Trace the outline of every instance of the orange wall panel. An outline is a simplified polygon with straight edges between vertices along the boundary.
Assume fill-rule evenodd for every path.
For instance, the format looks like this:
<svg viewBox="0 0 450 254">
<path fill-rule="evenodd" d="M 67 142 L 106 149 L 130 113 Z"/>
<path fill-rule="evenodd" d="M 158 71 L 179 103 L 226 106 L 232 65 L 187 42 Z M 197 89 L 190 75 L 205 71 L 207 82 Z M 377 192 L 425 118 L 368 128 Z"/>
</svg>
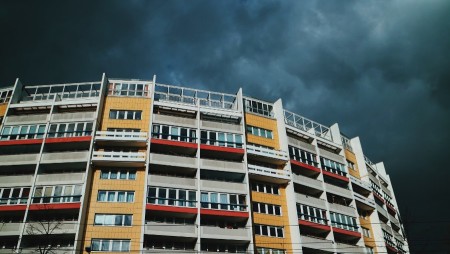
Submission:
<svg viewBox="0 0 450 254">
<path fill-rule="evenodd" d="M 346 149 L 345 150 L 345 156 L 347 160 L 353 163 L 355 168 L 353 169 L 349 168 L 348 171 L 350 175 L 359 179 L 361 178 L 360 175 L 358 166 L 355 154 L 352 152 Z"/>
<path fill-rule="evenodd" d="M 257 144 L 264 146 L 272 147 L 277 150 L 280 150 L 279 138 L 276 120 L 269 118 L 248 113 L 245 114 L 246 125 L 248 125 L 265 129 L 272 131 L 273 135 L 273 139 L 271 139 L 260 137 L 247 133 L 247 142 Z"/>
</svg>

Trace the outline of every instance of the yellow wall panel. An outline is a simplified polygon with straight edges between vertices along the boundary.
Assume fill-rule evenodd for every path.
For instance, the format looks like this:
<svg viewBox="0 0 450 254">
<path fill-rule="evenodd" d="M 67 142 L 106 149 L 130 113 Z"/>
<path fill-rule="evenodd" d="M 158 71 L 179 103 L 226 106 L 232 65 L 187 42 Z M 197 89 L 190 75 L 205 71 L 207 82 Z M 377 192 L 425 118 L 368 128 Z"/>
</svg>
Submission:
<svg viewBox="0 0 450 254">
<path fill-rule="evenodd" d="M 360 222 L 361 226 L 366 228 L 370 230 L 370 236 L 372 237 L 365 237 L 367 236 L 362 237 L 364 238 L 365 245 L 373 248 L 375 253 L 377 253 L 376 248 L 375 240 L 373 237 L 373 231 L 370 219 L 369 217 L 359 217 Z"/>
<path fill-rule="evenodd" d="M 8 103 L 1 103 L 0 106 L 0 117 L 4 116 L 6 114 L 6 110 L 8 105 Z"/>
<path fill-rule="evenodd" d="M 345 150 L 345 155 L 346 159 L 354 164 L 354 169 L 349 168 L 348 171 L 350 175 L 359 179 L 361 178 L 360 175 L 358 166 L 355 154 L 352 152 L 346 149 Z"/>
<path fill-rule="evenodd" d="M 273 139 L 271 139 L 260 137 L 247 133 L 247 142 L 257 144 L 264 146 L 272 147 L 277 150 L 281 149 L 279 143 L 279 138 L 276 120 L 269 118 L 248 113 L 245 114 L 246 125 L 257 127 L 269 130 L 271 130 L 273 134 Z"/>
</svg>

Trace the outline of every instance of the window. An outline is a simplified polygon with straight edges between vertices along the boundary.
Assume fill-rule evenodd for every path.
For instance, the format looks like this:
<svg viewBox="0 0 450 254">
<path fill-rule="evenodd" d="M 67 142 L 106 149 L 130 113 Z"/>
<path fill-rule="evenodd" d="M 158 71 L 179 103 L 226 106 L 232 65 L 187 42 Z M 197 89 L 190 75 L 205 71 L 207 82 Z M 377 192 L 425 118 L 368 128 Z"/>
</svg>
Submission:
<svg viewBox="0 0 450 254">
<path fill-rule="evenodd" d="M 246 195 L 236 194 L 221 193 L 209 192 L 201 192 L 201 208 L 214 209 L 226 210 L 237 211 L 247 211 L 246 199 Z"/>
<path fill-rule="evenodd" d="M 94 225 L 101 226 L 131 226 L 132 224 L 132 215 L 125 215 L 105 214 L 96 214 L 95 217 L 94 221 Z"/>
<path fill-rule="evenodd" d="M 297 208 L 298 218 L 302 220 L 305 220 L 321 224 L 328 225 L 327 215 L 326 214 L 326 210 L 321 209 L 306 205 L 297 203 Z"/>
<path fill-rule="evenodd" d="M 272 130 L 269 130 L 257 127 L 247 125 L 247 133 L 249 133 L 253 135 L 270 139 L 273 139 L 273 135 Z"/>
<path fill-rule="evenodd" d="M 12 90 L 4 90 L 0 91 L 0 103 L 5 103 L 9 102 L 10 98 L 12 94 Z"/>
<path fill-rule="evenodd" d="M 55 186 L 43 186 L 35 187 L 32 203 L 59 203 L 76 202 L 80 202 L 81 198 L 82 186 L 80 185 L 59 185 Z"/>
<path fill-rule="evenodd" d="M 365 249 L 365 253 L 368 254 L 374 254 L 373 248 L 369 247 L 366 246 Z"/>
<path fill-rule="evenodd" d="M 270 117 L 273 117 L 273 108 L 271 104 L 265 103 L 261 101 L 254 100 L 248 99 L 247 98 L 244 100 L 245 104 L 245 111 L 248 112 L 254 113 Z"/>
<path fill-rule="evenodd" d="M 84 136 L 90 136 L 92 132 L 93 124 L 92 122 L 80 122 L 76 123 L 65 123 L 51 124 L 48 133 L 48 138 L 61 137 Z"/>
<path fill-rule="evenodd" d="M 262 213 L 266 214 L 273 215 L 281 216 L 281 206 L 272 204 L 267 204 L 255 202 L 254 201 L 252 205 L 253 209 L 253 212 Z"/>
<path fill-rule="evenodd" d="M 354 217 L 349 216 L 332 212 L 330 212 L 331 219 L 331 223 L 333 227 L 341 228 L 342 229 L 354 231 L 358 231 L 358 227 L 356 222 L 356 218 Z"/>
<path fill-rule="evenodd" d="M 346 176 L 347 173 L 346 172 L 344 164 L 336 162 L 326 158 L 320 157 L 322 166 L 322 169 L 339 175 Z"/>
<path fill-rule="evenodd" d="M 129 203 L 133 203 L 134 201 L 134 191 L 105 191 L 99 190 L 98 193 L 97 201 L 102 202 L 116 202 Z"/>
<path fill-rule="evenodd" d="M 138 110 L 110 110 L 109 117 L 110 119 L 114 119 L 133 120 L 141 120 L 142 115 L 142 111 Z"/>
<path fill-rule="evenodd" d="M 101 171 L 100 178 L 101 179 L 109 179 L 128 180 L 135 180 L 136 178 L 136 171 L 134 170 L 126 170 L 118 169 L 108 170 L 104 169 Z"/>
<path fill-rule="evenodd" d="M 116 239 L 112 240 L 108 239 L 92 239 L 91 245 L 92 251 L 96 251 L 115 252 L 129 252 L 130 250 L 130 241 L 129 239 L 121 240 Z"/>
<path fill-rule="evenodd" d="M 265 225 L 256 225 L 255 224 L 254 229 L 256 235 L 261 235 L 275 237 L 283 238 L 284 236 L 284 228 L 282 227 L 273 226 Z"/>
<path fill-rule="evenodd" d="M 242 148 L 242 135 L 238 134 L 230 133 L 217 132 L 213 131 L 208 131 L 202 130 L 201 133 L 201 143 L 204 144 L 212 145 L 217 146 L 222 146 L 238 148 Z"/>
<path fill-rule="evenodd" d="M 317 157 L 316 155 L 310 152 L 305 151 L 296 147 L 290 146 L 289 147 L 289 152 L 290 158 L 303 163 L 311 165 L 316 167 L 318 166 Z"/>
<path fill-rule="evenodd" d="M 132 83 L 118 82 L 116 83 L 110 83 L 108 89 L 108 95 L 123 96 L 144 97 L 148 97 L 150 93 L 149 94 L 149 90 L 150 84 L 140 84 Z"/>
<path fill-rule="evenodd" d="M 362 230 L 363 236 L 367 237 L 371 237 L 370 232 L 370 230 L 364 227 L 362 227 Z"/>
<path fill-rule="evenodd" d="M 261 192 L 269 194 L 280 195 L 279 191 L 279 187 L 276 185 L 267 184 L 263 183 L 252 183 L 252 191 Z"/>
<path fill-rule="evenodd" d="M 9 205 L 22 204 L 26 204 L 30 193 L 30 188 L 28 187 L 14 187 L 12 188 L 0 188 L 0 205 Z"/>
<path fill-rule="evenodd" d="M 383 236 L 386 243 L 391 246 L 394 247 L 395 247 L 395 245 L 392 238 L 394 237 L 389 233 L 382 229 Z"/>
<path fill-rule="evenodd" d="M 29 139 L 39 139 L 43 138 L 45 131 L 46 125 L 21 125 L 17 126 L 4 126 L 1 132 L 1 140 L 8 140 Z"/>
<path fill-rule="evenodd" d="M 355 164 L 352 162 L 348 160 L 346 160 L 347 163 L 349 168 L 352 170 L 356 170 Z"/>
<path fill-rule="evenodd" d="M 152 138 L 154 138 L 172 140 L 178 141 L 195 143 L 197 135 L 195 134 L 197 133 L 195 129 L 174 126 L 162 125 L 154 124 L 152 128 Z"/>
<path fill-rule="evenodd" d="M 179 189 L 166 188 L 154 187 L 148 187 L 147 203 L 151 204 L 166 205 L 174 206 L 191 207 L 196 207 L 196 191 L 187 190 Z"/>
<path fill-rule="evenodd" d="M 265 248 L 257 247 L 256 249 L 256 253 L 259 254 L 285 254 L 286 252 L 286 251 L 281 249 Z"/>
</svg>

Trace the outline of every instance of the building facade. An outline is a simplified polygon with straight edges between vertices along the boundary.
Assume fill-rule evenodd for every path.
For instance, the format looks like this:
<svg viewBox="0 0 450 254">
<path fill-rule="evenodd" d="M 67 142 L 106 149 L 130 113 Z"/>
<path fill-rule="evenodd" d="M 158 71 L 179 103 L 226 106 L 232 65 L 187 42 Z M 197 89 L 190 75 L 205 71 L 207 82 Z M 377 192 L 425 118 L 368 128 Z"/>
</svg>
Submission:
<svg viewBox="0 0 450 254">
<path fill-rule="evenodd" d="M 337 124 L 328 127 L 283 109 L 281 98 L 273 103 L 244 96 L 241 88 L 235 95 L 199 90 L 156 83 L 156 76 L 150 81 L 110 79 L 104 73 L 100 81 L 36 86 L 22 84 L 18 78 L 13 86 L 0 90 L 0 253 L 73 253 L 106 252 L 173 253 L 349 253 L 410 253 L 391 182 L 382 162 L 374 164 L 365 156 L 358 136 L 351 139 L 342 135 Z"/>
</svg>

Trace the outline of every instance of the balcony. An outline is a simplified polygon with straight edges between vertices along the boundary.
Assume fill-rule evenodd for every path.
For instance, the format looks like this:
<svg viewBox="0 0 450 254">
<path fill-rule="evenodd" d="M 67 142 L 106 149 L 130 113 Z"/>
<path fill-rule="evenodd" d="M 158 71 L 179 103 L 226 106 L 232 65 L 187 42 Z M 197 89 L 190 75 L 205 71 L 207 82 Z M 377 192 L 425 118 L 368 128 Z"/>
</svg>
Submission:
<svg viewBox="0 0 450 254">
<path fill-rule="evenodd" d="M 363 189 L 367 192 L 370 192 L 372 190 L 370 184 L 359 179 L 353 176 L 349 175 L 349 176 L 351 183 L 356 185 Z"/>
<path fill-rule="evenodd" d="M 160 133 L 152 133 L 152 137 L 150 142 L 151 144 L 151 151 L 161 153 L 172 153 L 186 155 L 191 156 L 195 155 L 198 148 L 197 139 L 194 137 L 189 137 L 185 136 L 181 137 L 180 135 L 172 135 Z"/>
<path fill-rule="evenodd" d="M 349 199 L 353 199 L 351 191 L 345 188 L 340 187 L 327 183 L 325 183 L 326 191 L 333 194 L 340 196 L 345 197 Z"/>
<path fill-rule="evenodd" d="M 0 224 L 0 236 L 7 236 L 20 235 L 21 231 L 21 227 L 22 223 L 16 222 L 12 222 L 14 223 L 8 223 Z"/>
<path fill-rule="evenodd" d="M 260 166 L 248 164 L 248 171 L 250 175 L 250 177 L 256 180 L 280 184 L 289 182 L 291 177 L 291 172 L 290 172 L 286 170 L 269 168 L 267 167 Z"/>
<path fill-rule="evenodd" d="M 293 179 L 296 184 L 298 184 L 321 190 L 323 190 L 323 182 L 312 178 L 301 175 L 293 174 Z"/>
<path fill-rule="evenodd" d="M 102 166 L 111 166 L 115 167 L 120 166 L 137 167 L 145 165 L 146 158 L 145 153 L 141 152 L 126 152 L 98 151 L 94 151 L 92 155 L 92 161 L 95 165 Z"/>
<path fill-rule="evenodd" d="M 315 207 L 323 209 L 327 209 L 325 200 L 309 196 L 308 196 L 298 193 L 295 194 L 296 198 L 296 202 L 299 203 Z"/>
<path fill-rule="evenodd" d="M 148 178 L 148 185 L 154 186 L 165 187 L 181 189 L 197 189 L 197 179 L 191 178 L 180 177 L 172 176 L 158 175 L 150 174 Z"/>
<path fill-rule="evenodd" d="M 150 163 L 156 165 L 161 165 L 170 167 L 174 167 L 188 169 L 197 169 L 197 159 L 194 157 L 189 157 L 173 155 L 163 154 L 151 153 L 150 156 Z"/>
<path fill-rule="evenodd" d="M 261 161 L 265 163 L 271 163 L 279 165 L 282 165 L 286 163 L 289 159 L 288 155 L 286 152 L 279 150 L 272 149 L 264 147 L 261 147 L 253 145 L 247 145 L 246 148 L 248 156 L 253 159 Z"/>
<path fill-rule="evenodd" d="M 329 203 L 329 205 L 330 211 L 331 211 L 342 214 L 354 217 L 357 217 L 356 209 L 352 207 L 342 205 L 334 203 Z"/>
<path fill-rule="evenodd" d="M 386 210 L 382 207 L 377 204 L 376 205 L 376 209 L 380 215 L 382 215 L 386 221 L 388 218 L 388 214 Z"/>
<path fill-rule="evenodd" d="M 299 218 L 298 222 L 301 228 L 301 232 L 308 231 L 312 233 L 314 232 L 318 234 L 331 231 L 331 227 L 327 224 L 327 220 L 325 220 L 321 218 L 313 217 L 306 215 L 298 214 L 298 218 Z M 305 228 L 307 227 L 308 229 Z"/>
<path fill-rule="evenodd" d="M 200 146 L 201 152 L 201 157 L 217 158 L 221 158 L 229 160 L 241 160 L 245 153 L 243 146 L 241 142 L 238 143 L 229 141 L 212 139 L 202 138 Z M 200 132 L 203 134 L 205 131 Z"/>
<path fill-rule="evenodd" d="M 103 145 L 110 145 L 115 146 L 113 145 L 124 146 L 145 147 L 147 140 L 147 132 L 124 132 L 104 131 L 97 131 L 95 138 L 96 143 Z"/>
<path fill-rule="evenodd" d="M 146 221 L 145 223 L 144 234 L 175 237 L 184 237 L 197 238 L 197 226 L 193 224 L 173 224 L 156 222 L 150 221 Z"/>
<path fill-rule="evenodd" d="M 355 198 L 356 204 L 358 207 L 364 210 L 373 210 L 375 207 L 376 209 L 375 203 L 376 202 L 372 200 L 357 193 L 353 193 Z"/>
<path fill-rule="evenodd" d="M 243 183 L 229 182 L 220 181 L 208 180 L 200 180 L 200 186 L 201 190 L 217 192 L 231 192 L 241 194 L 246 194 L 248 190 L 247 188 L 247 184 Z"/>
<path fill-rule="evenodd" d="M 306 163 L 291 159 L 290 162 L 293 167 L 301 168 L 302 169 L 306 171 L 306 172 L 310 172 L 310 174 L 314 174 L 314 175 L 322 173 L 321 172 L 321 171 L 318 167 L 317 169 L 317 165 L 313 165 L 315 166 Z"/>
<path fill-rule="evenodd" d="M 200 161 L 200 168 L 203 169 L 207 169 L 226 172 L 241 173 L 245 173 L 244 163 L 240 162 L 217 160 L 202 158 Z"/>
<path fill-rule="evenodd" d="M 230 240 L 245 241 L 250 241 L 251 237 L 250 234 L 250 230 L 245 228 L 225 228 L 209 226 L 201 226 L 201 236 L 202 238 L 213 239 Z"/>
<path fill-rule="evenodd" d="M 309 236 L 301 235 L 300 239 L 301 239 L 302 246 L 307 248 L 314 249 L 324 250 L 328 252 L 330 252 L 334 249 L 333 246 L 333 241 L 321 238 L 317 238 Z"/>
<path fill-rule="evenodd" d="M 187 204 L 192 201 L 193 205 L 191 206 L 174 206 L 162 204 L 157 204 L 147 203 L 146 208 L 146 210 L 151 211 L 158 212 L 171 213 L 184 214 L 191 215 L 195 215 L 198 213 L 198 209 L 196 206 L 196 201 L 183 200 L 181 200 Z"/>
<path fill-rule="evenodd" d="M 337 240 L 341 240 L 346 239 L 344 240 L 349 240 L 362 237 L 361 233 L 356 230 L 358 229 L 352 230 L 344 229 L 339 227 L 333 226 L 333 232 L 337 234 L 335 234 L 335 239 Z M 340 226 L 339 224 L 338 226 Z"/>
</svg>

